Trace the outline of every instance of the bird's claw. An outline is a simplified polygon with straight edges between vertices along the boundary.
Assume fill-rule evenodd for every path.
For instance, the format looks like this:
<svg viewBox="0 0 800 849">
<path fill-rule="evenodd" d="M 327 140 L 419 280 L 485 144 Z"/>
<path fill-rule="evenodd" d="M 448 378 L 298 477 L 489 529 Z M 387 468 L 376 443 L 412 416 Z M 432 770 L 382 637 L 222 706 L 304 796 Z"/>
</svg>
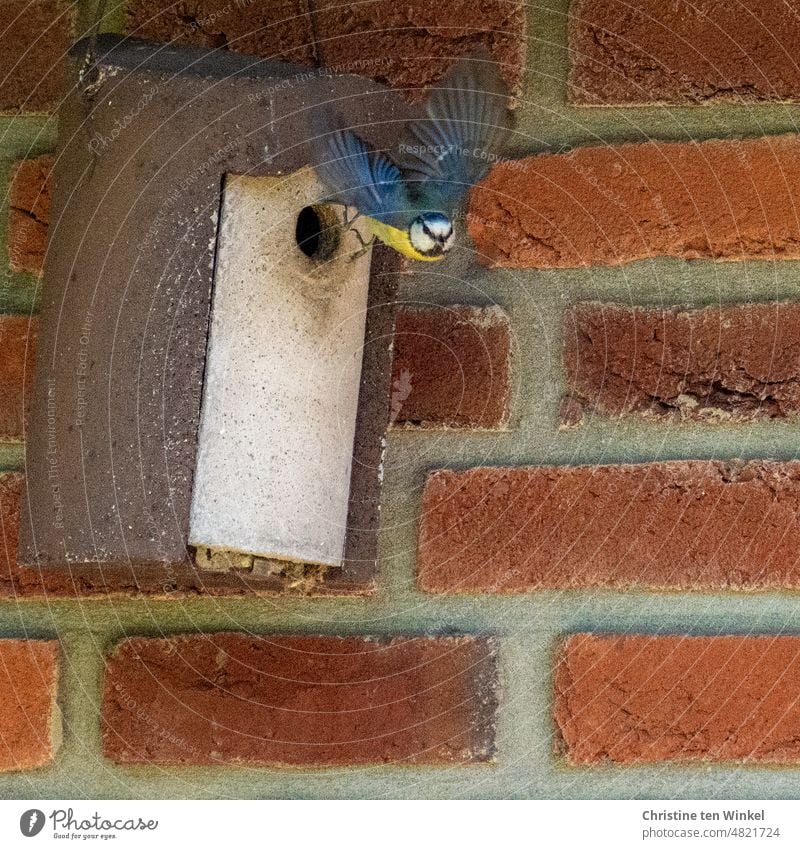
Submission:
<svg viewBox="0 0 800 849">
<path fill-rule="evenodd" d="M 324 202 L 330 205 L 339 205 L 343 207 L 342 220 L 342 225 L 345 232 L 352 231 L 358 240 L 361 246 L 360 250 L 351 255 L 351 261 L 354 261 L 364 255 L 372 247 L 376 240 L 377 236 L 372 236 L 369 241 L 365 241 L 360 232 L 352 225 L 361 217 L 361 213 L 357 211 L 352 218 L 348 218 L 348 205 L 335 200 L 326 200 Z"/>
<path fill-rule="evenodd" d="M 361 235 L 357 230 L 353 229 L 353 231 L 356 235 L 361 245 L 361 249 L 351 255 L 351 261 L 354 261 L 367 253 L 373 246 L 377 237 L 373 236 L 369 241 L 365 241 Z"/>
</svg>

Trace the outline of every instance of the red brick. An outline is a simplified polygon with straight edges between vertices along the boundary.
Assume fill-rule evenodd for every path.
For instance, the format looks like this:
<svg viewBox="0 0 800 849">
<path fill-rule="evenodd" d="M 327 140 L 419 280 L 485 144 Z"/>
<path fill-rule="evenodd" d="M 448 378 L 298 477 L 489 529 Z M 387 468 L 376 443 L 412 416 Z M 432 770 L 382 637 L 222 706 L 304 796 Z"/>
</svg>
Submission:
<svg viewBox="0 0 800 849">
<path fill-rule="evenodd" d="M 704 103 L 716 101 L 796 101 L 800 96 L 800 67 L 795 59 L 800 38 L 800 18 L 796 5 L 780 0 L 758 0 L 756 4 L 718 0 L 638 0 L 632 4 L 623 0 L 575 0 L 570 11 L 569 39 L 572 64 L 569 91 L 570 100 L 577 105 L 604 105 L 648 103 Z"/>
<path fill-rule="evenodd" d="M 4 0 L 0 5 L 0 112 L 35 112 L 50 111 L 60 102 L 65 86 L 65 60 L 73 35 L 77 3 L 58 0 Z"/>
<path fill-rule="evenodd" d="M 419 99 L 421 90 L 437 82 L 457 57 L 484 46 L 503 66 L 504 77 L 515 94 L 520 92 L 526 52 L 526 10 L 522 0 L 455 0 L 438 6 L 419 0 L 399 4 L 386 0 L 364 0 L 356 4 L 339 0 L 319 0 L 311 5 L 303 0 L 282 0 L 268 4 L 211 0 L 189 0 L 179 3 L 168 0 L 132 0 L 127 9 L 126 31 L 133 35 L 158 41 L 185 43 L 212 49 L 226 49 L 266 57 L 277 57 L 304 64 L 320 64 L 340 73 L 356 73 L 407 90 L 411 99 Z M 313 7 L 313 24 L 308 8 Z"/>
<path fill-rule="evenodd" d="M 635 414 L 650 417 L 686 420 L 734 421 L 777 418 L 797 415 L 800 410 L 800 303 L 749 304 L 730 307 L 713 307 L 689 311 L 592 303 L 583 303 L 567 308 L 564 321 L 565 364 L 569 401 L 586 409 L 613 416 Z"/>
<path fill-rule="evenodd" d="M 156 41 L 174 42 L 208 48 L 228 50 L 269 58 L 278 58 L 303 64 L 311 64 L 314 60 L 314 49 L 311 23 L 306 0 L 271 0 L 267 3 L 248 0 L 142 0 L 132 0 L 127 7 L 126 29 L 131 35 Z"/>
<path fill-rule="evenodd" d="M 508 412 L 510 352 L 511 343 L 507 316 L 499 308 L 437 307 L 429 309 L 403 309 L 398 312 L 396 323 L 391 404 L 391 419 L 394 425 L 483 429 L 499 429 L 505 424 Z"/>
<path fill-rule="evenodd" d="M 37 570 L 20 567 L 16 559 L 19 531 L 20 500 L 24 483 L 24 475 L 14 472 L 0 473 L 0 530 L 2 534 L 0 541 L 0 597 L 14 598 L 22 596 L 40 595 L 44 593 L 43 578 Z M 56 574 L 51 571 L 48 576 Z"/>
<path fill-rule="evenodd" d="M 800 140 L 795 134 L 739 141 L 735 139 L 685 143 L 653 141 L 639 144 L 578 148 L 565 154 L 544 154 L 498 164 L 472 193 L 468 218 L 469 229 L 482 263 L 515 268 L 555 268 L 618 264 L 659 256 L 734 260 L 751 259 L 795 259 L 800 257 L 800 219 L 795 188 L 800 180 Z"/>
<path fill-rule="evenodd" d="M 12 270 L 18 272 L 27 272 L 42 275 L 47 242 L 51 200 L 53 157 L 46 155 L 35 159 L 19 161 L 12 170 L 10 196 L 9 259 Z"/>
<path fill-rule="evenodd" d="M 20 439 L 23 434 L 32 395 L 38 328 L 38 321 L 35 317 L 6 315 L 0 317 L 0 439 Z"/>
<path fill-rule="evenodd" d="M 519 94 L 525 65 L 526 43 L 526 23 L 525 4 L 519 0 L 449 0 L 445 3 L 432 3 L 427 0 L 408 0 L 400 4 L 392 0 L 365 0 L 355 3 L 338 0 L 315 0 L 315 23 L 321 64 L 341 73 L 354 73 L 371 77 L 390 86 L 408 90 L 409 99 L 421 98 L 421 90 L 437 82 L 457 57 L 483 46 L 501 64 L 504 76 L 512 92 Z"/>
<path fill-rule="evenodd" d="M 681 461 L 633 465 L 512 468 L 479 468 L 463 472 L 444 470 L 429 475 L 424 492 L 418 556 L 418 579 L 423 590 L 435 592 L 520 592 L 542 588 L 627 587 L 687 589 L 800 588 L 800 462 Z"/>
<path fill-rule="evenodd" d="M 59 665 L 59 650 L 57 642 L 14 640 L 0 640 L 0 771 L 11 771 L 37 768 L 50 763 L 60 744 L 61 734 L 61 715 L 56 701 L 57 696 Z"/>
<path fill-rule="evenodd" d="M 413 763 L 471 763 L 492 759 L 496 677 L 494 644 L 486 639 L 459 638 L 260 637 L 230 633 L 124 640 L 108 660 L 103 697 L 103 733 L 105 756 L 119 763 L 182 764 L 244 763 L 265 765 L 324 766 L 390 762 Z"/>
<path fill-rule="evenodd" d="M 800 763 L 800 638 L 792 636 L 721 636 L 709 637 L 577 634 L 564 641 L 557 656 L 555 676 L 555 717 L 560 736 L 559 746 L 572 764 L 594 764 L 608 761 L 628 764 L 694 760 L 792 764 Z"/>
</svg>

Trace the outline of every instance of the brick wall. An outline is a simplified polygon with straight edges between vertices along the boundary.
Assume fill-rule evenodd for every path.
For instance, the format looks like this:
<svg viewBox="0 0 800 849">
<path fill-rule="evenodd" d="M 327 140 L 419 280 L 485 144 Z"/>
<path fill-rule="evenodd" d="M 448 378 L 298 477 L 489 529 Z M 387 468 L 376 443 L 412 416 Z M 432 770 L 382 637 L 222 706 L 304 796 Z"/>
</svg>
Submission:
<svg viewBox="0 0 800 849">
<path fill-rule="evenodd" d="M 229 4 L 216 0 L 177 4 L 133 0 L 111 11 L 106 26 L 153 38 L 335 66 L 396 84 L 415 100 L 457 54 L 482 43 L 498 58 L 518 98 L 515 161 L 499 163 L 471 196 L 466 224 L 472 241 L 439 266 L 405 278 L 400 296 L 382 510 L 380 582 L 371 598 L 252 597 L 243 587 L 214 592 L 196 580 L 138 585 L 128 575 L 39 572 L 16 563 L 25 413 L 36 339 L 36 288 L 45 255 L 56 77 L 68 35 L 88 19 L 86 8 L 39 3 L 53 39 L 19 34 L 40 67 L 41 81 L 24 62 L 3 89 L 0 154 L 7 206 L 0 228 L 6 251 L 0 332 L 0 630 L 0 795 L 361 796 L 796 796 L 798 716 L 800 476 L 797 454 L 800 341 L 797 337 L 800 151 L 789 101 L 800 95 L 792 52 L 796 22 L 782 3 L 763 3 L 757 22 L 740 4 L 640 2 L 632 16 L 616 0 L 555 0 L 528 6 L 509 0 L 449 4 L 444 18 L 422 3 Z"/>
</svg>

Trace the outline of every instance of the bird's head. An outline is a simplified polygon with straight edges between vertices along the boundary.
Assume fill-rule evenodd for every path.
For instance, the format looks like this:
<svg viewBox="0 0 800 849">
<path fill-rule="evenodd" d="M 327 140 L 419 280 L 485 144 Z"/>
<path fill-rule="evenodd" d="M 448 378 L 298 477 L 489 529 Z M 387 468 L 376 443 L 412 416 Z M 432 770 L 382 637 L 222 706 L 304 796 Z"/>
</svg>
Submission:
<svg viewBox="0 0 800 849">
<path fill-rule="evenodd" d="M 409 228 L 409 238 L 412 245 L 415 250 L 427 257 L 435 257 L 444 255 L 452 248 L 455 241 L 452 221 L 444 214 L 436 212 L 425 212 L 414 219 Z"/>
</svg>

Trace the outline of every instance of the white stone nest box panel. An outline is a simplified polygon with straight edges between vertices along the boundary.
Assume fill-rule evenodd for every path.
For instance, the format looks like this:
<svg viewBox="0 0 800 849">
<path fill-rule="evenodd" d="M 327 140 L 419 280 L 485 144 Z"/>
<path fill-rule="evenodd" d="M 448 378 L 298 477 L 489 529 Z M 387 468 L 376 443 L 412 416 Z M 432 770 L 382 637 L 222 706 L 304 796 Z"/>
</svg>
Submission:
<svg viewBox="0 0 800 849">
<path fill-rule="evenodd" d="M 311 168 L 278 177 L 231 176 L 226 179 L 220 221 L 197 462 L 192 498 L 189 543 L 198 549 L 198 563 L 239 555 L 328 566 L 340 566 L 345 544 L 352 459 L 363 351 L 371 252 L 356 256 L 362 246 L 354 232 L 334 226 L 306 244 L 318 252 L 311 258 L 298 246 L 298 216 L 302 209 L 317 203 L 324 193 Z M 342 207 L 329 207 L 322 212 L 342 217 Z M 322 215 L 326 225 L 337 221 Z"/>
</svg>

